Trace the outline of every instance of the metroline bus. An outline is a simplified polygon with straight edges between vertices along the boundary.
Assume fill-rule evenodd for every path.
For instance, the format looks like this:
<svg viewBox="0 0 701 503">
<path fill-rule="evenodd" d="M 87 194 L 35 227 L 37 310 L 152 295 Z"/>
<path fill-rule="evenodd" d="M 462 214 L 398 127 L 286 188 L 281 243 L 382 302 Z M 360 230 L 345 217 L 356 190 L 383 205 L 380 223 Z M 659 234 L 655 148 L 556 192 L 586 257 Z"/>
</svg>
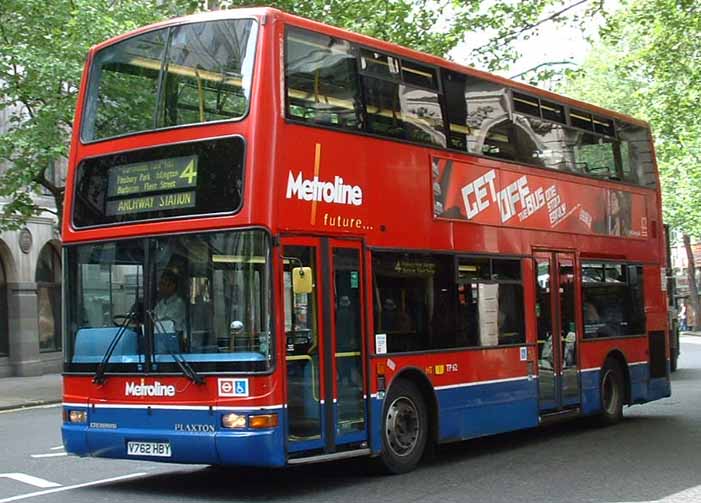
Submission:
<svg viewBox="0 0 701 503">
<path fill-rule="evenodd" d="M 68 452 L 88 456 L 231 465 L 277 466 L 365 455 L 379 458 L 391 473 L 411 470 L 429 445 L 533 427 L 552 420 L 584 414 L 610 424 L 622 418 L 622 407 L 670 396 L 664 239 L 659 185 L 649 127 L 641 121 L 397 46 L 267 8 L 209 13 L 156 24 L 100 44 L 90 51 L 79 96 L 70 156 L 63 230 L 65 270 L 65 356 L 63 441 Z"/>
</svg>

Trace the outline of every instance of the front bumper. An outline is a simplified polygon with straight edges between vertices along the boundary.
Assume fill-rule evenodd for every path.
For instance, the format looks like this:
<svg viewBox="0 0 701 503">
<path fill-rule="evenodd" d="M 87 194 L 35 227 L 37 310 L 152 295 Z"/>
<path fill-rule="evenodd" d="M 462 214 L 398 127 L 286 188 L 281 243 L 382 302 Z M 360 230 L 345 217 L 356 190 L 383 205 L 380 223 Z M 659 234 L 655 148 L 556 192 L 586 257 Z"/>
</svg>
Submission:
<svg viewBox="0 0 701 503">
<path fill-rule="evenodd" d="M 255 430 L 250 429 L 230 430 L 221 427 L 221 415 L 234 411 L 239 414 L 261 412 L 260 410 L 242 411 L 213 410 L 203 406 L 196 410 L 118 407 L 110 408 L 64 405 L 64 410 L 87 410 L 87 423 L 74 423 L 64 422 L 62 429 L 63 442 L 67 452 L 75 455 L 123 459 L 138 459 L 174 463 L 277 467 L 286 465 L 284 426 L 284 409 L 266 410 L 265 413 L 278 413 L 280 417 L 279 425 L 274 428 Z M 148 442 L 169 442 L 171 456 L 163 457 L 128 455 L 126 446 L 129 441 Z"/>
</svg>

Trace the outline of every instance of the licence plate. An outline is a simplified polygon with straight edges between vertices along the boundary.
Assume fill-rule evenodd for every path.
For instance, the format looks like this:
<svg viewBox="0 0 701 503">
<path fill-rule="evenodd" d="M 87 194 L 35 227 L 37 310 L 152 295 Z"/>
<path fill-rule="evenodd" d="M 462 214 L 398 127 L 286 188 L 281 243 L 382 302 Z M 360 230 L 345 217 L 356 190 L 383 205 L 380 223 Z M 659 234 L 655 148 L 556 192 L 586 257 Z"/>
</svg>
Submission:
<svg viewBox="0 0 701 503">
<path fill-rule="evenodd" d="M 142 456 L 165 457 L 171 457 L 171 445 L 167 442 L 145 442 L 131 441 L 127 443 L 127 454 L 131 456 Z"/>
</svg>

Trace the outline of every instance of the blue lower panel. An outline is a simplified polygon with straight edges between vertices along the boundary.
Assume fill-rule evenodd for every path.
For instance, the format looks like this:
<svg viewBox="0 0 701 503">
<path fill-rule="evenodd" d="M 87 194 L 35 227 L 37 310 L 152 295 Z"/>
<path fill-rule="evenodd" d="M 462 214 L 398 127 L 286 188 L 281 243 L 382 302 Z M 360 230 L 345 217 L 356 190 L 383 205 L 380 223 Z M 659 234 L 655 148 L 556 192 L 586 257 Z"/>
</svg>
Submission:
<svg viewBox="0 0 701 503">
<path fill-rule="evenodd" d="M 114 409 L 108 408 L 88 409 L 88 424 L 79 425 L 64 423 L 62 430 L 64 445 L 68 453 L 87 456 L 183 463 L 254 466 L 284 466 L 285 462 L 283 427 L 260 430 L 225 430 L 220 427 L 221 417 L 227 411 L 189 410 L 153 410 L 149 413 L 146 409 L 136 408 Z M 127 456 L 127 441 L 169 442 L 171 447 L 171 457 Z M 177 431 L 192 427 L 205 431 Z M 271 411 L 282 415 L 282 409 Z"/>
<path fill-rule="evenodd" d="M 384 400 L 376 396 L 374 396 L 369 400 L 370 422 L 368 430 L 369 442 L 370 449 L 374 454 L 378 454 L 382 449 L 382 416 Z"/>
<path fill-rule="evenodd" d="M 436 390 L 440 413 L 439 440 L 445 441 L 471 438 L 538 426 L 539 417 L 537 380 L 525 378 L 520 380 L 465 386 Z"/>
<path fill-rule="evenodd" d="M 654 400 L 662 398 L 671 396 L 671 384 L 669 379 L 665 378 L 656 378 L 649 381 L 648 391 L 649 389 L 648 398 L 650 400 Z"/>
<path fill-rule="evenodd" d="M 628 369 L 630 380 L 630 393 L 631 403 L 643 403 L 652 400 L 649 395 L 648 385 L 649 381 L 649 366 L 646 364 L 637 364 L 635 365 L 629 365 Z"/>
<path fill-rule="evenodd" d="M 582 393 L 581 410 L 582 414 L 587 415 L 595 414 L 601 411 L 600 388 L 600 369 L 592 370 L 581 372 L 581 379 Z"/>
</svg>

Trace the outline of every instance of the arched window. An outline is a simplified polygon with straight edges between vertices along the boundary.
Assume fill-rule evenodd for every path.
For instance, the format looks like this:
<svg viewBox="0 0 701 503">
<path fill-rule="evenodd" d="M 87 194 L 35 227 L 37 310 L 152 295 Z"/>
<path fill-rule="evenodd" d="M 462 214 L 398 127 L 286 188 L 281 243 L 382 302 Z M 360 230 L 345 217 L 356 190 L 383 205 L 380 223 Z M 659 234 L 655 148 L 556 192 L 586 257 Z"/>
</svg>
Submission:
<svg viewBox="0 0 701 503">
<path fill-rule="evenodd" d="M 9 315 L 7 301 L 7 294 L 6 275 L 4 265 L 2 260 L 0 257 L 0 357 L 8 356 L 9 352 L 9 330 L 8 321 Z"/>
<path fill-rule="evenodd" d="M 46 244 L 40 254 L 36 271 L 36 278 L 38 298 L 38 326 L 40 351 L 44 352 L 57 351 L 61 350 L 61 263 L 59 254 L 52 244 Z"/>
</svg>

